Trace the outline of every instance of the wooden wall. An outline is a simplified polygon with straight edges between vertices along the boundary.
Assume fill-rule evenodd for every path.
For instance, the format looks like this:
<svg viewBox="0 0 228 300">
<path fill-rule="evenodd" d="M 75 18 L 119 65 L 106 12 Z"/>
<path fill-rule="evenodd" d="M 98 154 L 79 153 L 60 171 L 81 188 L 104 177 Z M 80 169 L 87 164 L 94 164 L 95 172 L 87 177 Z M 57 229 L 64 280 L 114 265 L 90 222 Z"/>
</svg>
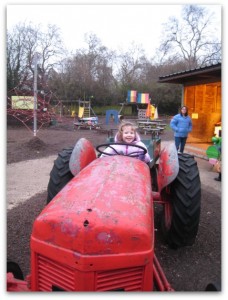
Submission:
<svg viewBox="0 0 228 300">
<path fill-rule="evenodd" d="M 189 115 L 192 119 L 193 123 L 193 128 L 192 132 L 189 136 L 187 141 L 190 143 L 204 143 L 211 142 L 211 139 L 214 134 L 214 127 L 216 123 L 221 121 L 221 111 L 222 107 L 221 102 L 221 82 L 214 82 L 216 83 L 201 84 L 203 85 L 185 86 L 184 89 L 184 104 L 188 107 L 189 111 Z"/>
</svg>

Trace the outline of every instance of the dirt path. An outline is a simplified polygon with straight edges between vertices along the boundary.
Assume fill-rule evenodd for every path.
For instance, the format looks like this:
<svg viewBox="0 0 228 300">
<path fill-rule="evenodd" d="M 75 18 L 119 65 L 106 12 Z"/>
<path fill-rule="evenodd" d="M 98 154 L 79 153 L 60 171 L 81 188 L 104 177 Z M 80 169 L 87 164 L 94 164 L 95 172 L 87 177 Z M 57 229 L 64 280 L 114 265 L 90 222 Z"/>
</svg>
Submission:
<svg viewBox="0 0 228 300">
<path fill-rule="evenodd" d="M 36 194 L 46 191 L 48 183 L 50 172 L 53 166 L 54 160 L 56 159 L 56 155 L 55 155 L 40 159 L 29 160 L 21 162 L 8 165 L 7 166 L 7 209 L 11 209 L 17 206 L 32 197 Z"/>
</svg>

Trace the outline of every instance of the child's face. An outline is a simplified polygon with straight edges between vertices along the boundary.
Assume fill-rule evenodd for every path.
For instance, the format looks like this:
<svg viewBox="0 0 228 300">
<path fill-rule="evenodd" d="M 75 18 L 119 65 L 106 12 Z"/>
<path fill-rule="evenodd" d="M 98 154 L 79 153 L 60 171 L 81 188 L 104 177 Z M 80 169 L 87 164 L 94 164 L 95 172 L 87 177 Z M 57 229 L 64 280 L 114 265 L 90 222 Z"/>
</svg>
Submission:
<svg viewBox="0 0 228 300">
<path fill-rule="evenodd" d="M 135 137 L 135 132 L 131 126 L 124 126 L 122 132 L 122 138 L 125 143 L 132 143 L 134 141 Z"/>
</svg>

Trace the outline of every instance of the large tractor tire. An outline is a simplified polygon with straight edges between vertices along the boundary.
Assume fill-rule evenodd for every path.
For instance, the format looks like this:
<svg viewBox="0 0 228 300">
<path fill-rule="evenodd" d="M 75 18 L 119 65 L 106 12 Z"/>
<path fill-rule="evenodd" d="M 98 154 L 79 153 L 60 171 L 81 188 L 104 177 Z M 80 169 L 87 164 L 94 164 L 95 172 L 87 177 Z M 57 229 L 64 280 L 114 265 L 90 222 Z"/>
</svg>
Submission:
<svg viewBox="0 0 228 300">
<path fill-rule="evenodd" d="M 218 281 L 210 283 L 207 285 L 205 291 L 221 291 L 221 280 L 218 280 Z"/>
<path fill-rule="evenodd" d="M 68 149 L 63 149 L 58 155 L 57 159 L 54 161 L 54 165 L 50 173 L 50 177 L 47 190 L 48 192 L 47 201 L 47 205 L 58 193 L 74 176 L 71 172 L 69 166 L 69 162 L 73 149 L 73 147 Z"/>
<path fill-rule="evenodd" d="M 175 180 L 168 187 L 169 192 L 165 196 L 169 203 L 164 206 L 164 211 L 162 225 L 163 232 L 167 241 L 171 248 L 177 248 L 185 246 L 190 246 L 194 244 L 198 229 L 200 219 L 201 201 L 201 185 L 197 163 L 192 155 L 184 154 L 178 154 L 179 166 L 179 172 Z"/>
<path fill-rule="evenodd" d="M 24 278 L 23 273 L 21 269 L 18 264 L 8 259 L 7 260 L 7 273 L 12 273 L 16 279 L 18 279 L 23 280 Z"/>
</svg>

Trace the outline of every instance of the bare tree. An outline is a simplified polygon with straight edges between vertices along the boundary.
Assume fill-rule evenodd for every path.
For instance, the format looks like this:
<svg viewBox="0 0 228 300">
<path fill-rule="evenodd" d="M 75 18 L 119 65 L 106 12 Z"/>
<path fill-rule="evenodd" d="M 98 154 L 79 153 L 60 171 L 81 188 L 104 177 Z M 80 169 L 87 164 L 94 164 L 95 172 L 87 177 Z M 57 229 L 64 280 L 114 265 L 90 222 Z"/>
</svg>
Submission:
<svg viewBox="0 0 228 300">
<path fill-rule="evenodd" d="M 29 76 L 28 73 L 29 72 L 28 67 L 28 58 L 27 47 L 30 47 L 31 42 L 30 39 L 27 39 L 27 31 L 24 24 L 15 27 L 12 31 L 7 33 L 7 84 L 8 90 L 20 85 L 27 80 Z"/>
<path fill-rule="evenodd" d="M 146 64 L 147 64 L 147 60 L 144 54 L 144 50 L 139 46 L 132 43 L 131 48 L 130 48 L 125 52 L 120 54 L 118 58 L 118 71 L 116 76 L 119 83 L 120 88 L 122 95 L 127 95 L 127 90 L 134 89 L 138 90 L 145 80 L 145 72 L 144 72 Z"/>
<path fill-rule="evenodd" d="M 184 61 L 186 65 L 189 69 L 207 65 L 208 64 L 216 63 L 221 61 L 221 37 L 219 37 L 213 28 L 212 23 L 214 14 L 208 15 L 207 11 L 205 8 L 195 5 L 184 5 L 182 12 L 182 20 L 179 20 L 173 17 L 169 18 L 169 22 L 164 25 L 163 39 L 159 51 L 163 54 L 162 60 L 167 59 L 174 61 L 172 62 Z"/>
<path fill-rule="evenodd" d="M 49 82 L 49 86 L 55 87 L 58 91 L 58 93 L 62 99 L 87 99 L 93 95 L 94 102 L 102 104 L 106 104 L 106 99 L 110 99 L 111 91 L 115 81 L 113 74 L 112 61 L 113 63 L 113 52 L 108 50 L 94 34 L 86 34 L 86 41 L 89 49 L 78 49 L 72 57 L 69 57 L 63 61 L 62 70 L 59 70 L 58 74 L 54 74 Z"/>
<path fill-rule="evenodd" d="M 58 28 L 52 25 L 48 25 L 47 32 L 43 32 L 40 25 L 36 27 L 30 24 L 29 25 L 20 23 L 13 28 L 12 32 L 7 32 L 7 79 L 8 89 L 11 89 L 17 86 L 23 88 L 23 86 L 28 85 L 28 82 L 33 80 L 34 66 L 34 57 L 35 53 L 39 52 L 38 67 L 39 86 L 45 86 L 50 70 L 57 66 L 59 57 L 64 51 Z"/>
</svg>

